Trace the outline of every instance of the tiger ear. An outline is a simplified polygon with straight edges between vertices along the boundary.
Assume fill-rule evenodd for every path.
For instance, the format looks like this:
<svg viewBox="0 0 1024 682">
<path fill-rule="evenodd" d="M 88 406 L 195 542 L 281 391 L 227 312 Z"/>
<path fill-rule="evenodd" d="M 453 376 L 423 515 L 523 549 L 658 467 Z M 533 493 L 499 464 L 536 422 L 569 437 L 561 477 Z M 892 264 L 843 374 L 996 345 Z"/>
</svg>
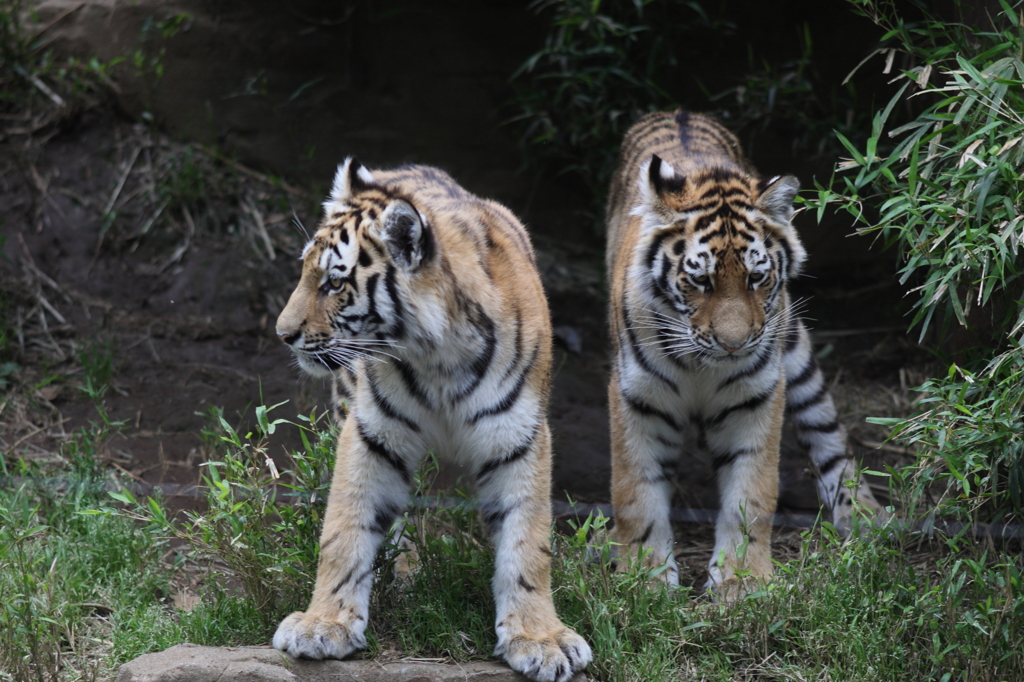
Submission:
<svg viewBox="0 0 1024 682">
<path fill-rule="evenodd" d="M 758 184 L 759 194 L 756 204 L 757 208 L 774 220 L 781 222 L 789 222 L 793 214 L 793 201 L 800 188 L 799 180 L 794 175 L 785 175 L 763 180 Z"/>
<path fill-rule="evenodd" d="M 776 233 L 777 237 L 785 242 L 788 259 L 786 266 L 786 277 L 792 279 L 799 275 L 808 255 L 791 221 L 793 214 L 793 200 L 800 188 L 799 180 L 794 175 L 785 175 L 763 180 L 758 184 L 759 195 L 755 202 L 756 207 L 772 220 L 766 226 Z"/>
<path fill-rule="evenodd" d="M 431 233 L 424 216 L 408 202 L 400 199 L 392 201 L 380 216 L 381 236 L 393 261 L 401 267 L 408 270 L 414 270 L 431 255 L 433 242 Z"/>
<path fill-rule="evenodd" d="M 678 173 L 675 169 L 656 154 L 652 154 L 651 159 L 640 166 L 639 187 L 641 198 L 641 203 L 637 210 L 641 211 L 648 209 L 662 217 L 669 218 L 677 211 L 681 196 L 686 188 L 687 182 L 686 178 Z"/>
<path fill-rule="evenodd" d="M 349 156 L 338 168 L 334 179 L 330 197 L 333 202 L 344 202 L 354 194 L 364 189 L 368 186 L 374 184 L 374 178 L 371 172 L 364 167 L 355 156 Z"/>
</svg>

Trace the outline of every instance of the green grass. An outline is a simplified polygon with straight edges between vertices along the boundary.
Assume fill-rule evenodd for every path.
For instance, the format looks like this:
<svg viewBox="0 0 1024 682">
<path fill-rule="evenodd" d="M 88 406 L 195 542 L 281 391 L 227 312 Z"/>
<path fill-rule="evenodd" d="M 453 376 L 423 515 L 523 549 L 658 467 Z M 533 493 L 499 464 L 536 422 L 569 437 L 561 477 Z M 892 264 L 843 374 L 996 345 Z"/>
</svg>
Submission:
<svg viewBox="0 0 1024 682">
<path fill-rule="evenodd" d="M 126 503 L 117 512 L 104 488 L 114 480 L 82 460 L 118 430 L 115 424 L 80 430 L 67 447 L 80 453 L 65 470 L 43 473 L 9 457 L 3 459 L 6 484 L 0 488 L 0 641 L 0 680 L 68 680 L 112 677 L 118 663 L 186 641 L 210 645 L 267 644 L 279 617 L 308 599 L 316 564 L 316 542 L 335 433 L 314 416 L 301 423 L 304 451 L 292 453 L 294 467 L 276 477 L 265 461 L 265 438 L 273 428 L 297 428 L 261 409 L 253 431 L 231 427 L 215 409 L 204 434 L 211 461 L 205 481 L 207 504 L 203 510 L 176 517 L 157 499 L 137 501 L 123 490 L 115 496 Z M 591 517 L 569 534 L 554 534 L 553 587 L 559 614 L 593 644 L 595 657 L 588 674 L 603 681 L 700 679 L 929 680 L 1012 680 L 1024 678 L 1024 585 L 1017 547 L 1000 547 L 959 537 L 927 542 L 911 535 L 841 540 L 828 525 L 803 534 L 798 559 L 779 564 L 774 583 L 736 604 L 722 605 L 687 587 L 671 591 L 655 585 L 642 569 L 613 573 L 605 562 L 587 562 L 587 543 L 607 520 Z M 471 503 L 455 505 L 425 504 L 415 511 L 418 568 L 406 580 L 395 580 L 393 561 L 399 550 L 391 545 L 379 557 L 366 656 L 391 655 L 487 659 L 495 643 L 490 583 L 494 557 Z M 202 600 L 189 611 L 174 608 L 171 597 L 190 583 Z M 420 493 L 429 487 L 432 457 L 420 475 Z M 70 480 L 59 492 L 40 481 Z"/>
<path fill-rule="evenodd" d="M 981 552 L 978 547 L 956 541 L 923 554 L 901 544 L 868 537 L 842 542 L 828 527 L 804 534 L 800 559 L 778 566 L 775 580 L 766 588 L 733 605 L 718 604 L 688 590 L 645 589 L 643 573 L 612 574 L 603 567 L 582 562 L 583 537 L 555 539 L 559 548 L 556 574 L 559 614 L 590 640 L 596 651 L 590 674 L 605 680 L 672 680 L 690 676 L 701 679 L 964 680 L 1012 680 L 1024 676 L 1024 661 L 1019 653 L 1024 642 L 1024 587 L 1016 556 Z"/>
</svg>

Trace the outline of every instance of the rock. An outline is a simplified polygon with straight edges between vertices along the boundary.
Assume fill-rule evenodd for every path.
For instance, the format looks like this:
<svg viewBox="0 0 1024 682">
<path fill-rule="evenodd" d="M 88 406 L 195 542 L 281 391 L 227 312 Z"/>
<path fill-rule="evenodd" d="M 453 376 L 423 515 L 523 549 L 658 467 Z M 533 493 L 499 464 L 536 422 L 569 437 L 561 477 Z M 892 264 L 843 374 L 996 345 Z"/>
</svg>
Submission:
<svg viewBox="0 0 1024 682">
<path fill-rule="evenodd" d="M 268 646 L 231 647 L 223 648 L 181 644 L 159 653 L 144 654 L 120 667 L 117 682 L 211 682 L 230 680 L 236 682 L 370 682 L 528 682 L 526 678 L 514 672 L 505 665 L 497 662 L 476 662 L 453 664 L 407 661 L 384 663 L 362 660 L 336 661 L 313 661 L 296 659 Z M 581 674 L 574 679 L 583 682 L 587 679 Z"/>
</svg>

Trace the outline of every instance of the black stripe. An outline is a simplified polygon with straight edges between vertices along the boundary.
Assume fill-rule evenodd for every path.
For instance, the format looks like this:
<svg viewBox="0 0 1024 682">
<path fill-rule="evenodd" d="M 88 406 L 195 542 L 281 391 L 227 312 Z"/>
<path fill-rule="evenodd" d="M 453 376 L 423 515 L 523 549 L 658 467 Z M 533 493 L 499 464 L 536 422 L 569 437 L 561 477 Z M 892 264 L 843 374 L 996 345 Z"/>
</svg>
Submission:
<svg viewBox="0 0 1024 682">
<path fill-rule="evenodd" d="M 624 323 L 630 348 L 642 369 L 649 374 L 660 380 L 670 387 L 674 392 L 678 393 L 679 389 L 677 384 L 672 380 L 661 373 L 651 364 L 643 349 L 639 344 L 638 339 L 632 326 L 633 321 L 628 312 L 628 308 L 624 304 L 623 311 Z"/>
<path fill-rule="evenodd" d="M 698 237 L 698 244 L 705 244 L 716 237 L 727 235 L 728 231 L 724 221 L 719 224 L 719 227 Z"/>
<path fill-rule="evenodd" d="M 662 232 L 653 239 L 648 249 L 645 259 L 645 264 L 648 269 L 650 269 L 656 256 L 662 244 L 669 235 L 669 232 Z"/>
<path fill-rule="evenodd" d="M 487 203 L 484 203 L 483 206 L 488 214 L 497 222 L 505 228 L 506 232 L 511 234 L 516 245 L 524 254 L 532 260 L 534 259 L 534 254 L 522 225 L 511 216 Z"/>
<path fill-rule="evenodd" d="M 783 237 L 779 237 L 779 242 L 784 252 L 785 262 L 782 268 L 782 279 L 788 279 L 789 274 L 788 271 L 788 265 L 792 260 L 792 251 L 787 239 Z"/>
<path fill-rule="evenodd" d="M 392 322 L 392 329 L 390 333 L 392 338 L 399 339 L 403 338 L 405 334 L 405 326 L 403 305 L 397 288 L 396 279 L 396 269 L 394 265 L 389 263 L 385 275 L 385 287 L 392 304 L 394 320 Z"/>
<path fill-rule="evenodd" d="M 380 277 L 380 273 L 374 273 L 367 281 L 368 310 L 364 318 L 368 323 L 377 324 L 384 322 L 377 310 L 377 304 L 375 298 L 376 287 Z"/>
<path fill-rule="evenodd" d="M 841 453 L 834 455 L 824 462 L 818 465 L 819 471 L 822 476 L 827 475 L 837 464 L 846 459 L 846 455 Z"/>
<path fill-rule="evenodd" d="M 727 386 L 741 379 L 753 376 L 759 373 L 768 363 L 773 356 L 774 344 L 768 344 L 761 356 L 757 360 L 754 364 L 730 376 L 719 385 L 719 390 L 723 389 Z"/>
<path fill-rule="evenodd" d="M 777 382 L 766 392 L 756 395 L 741 403 L 725 408 L 713 417 L 702 419 L 702 426 L 707 427 L 717 426 L 723 422 L 729 415 L 742 410 L 754 410 L 761 406 L 773 396 L 776 391 Z"/>
<path fill-rule="evenodd" d="M 518 580 L 518 584 L 526 590 L 530 592 L 535 591 L 536 587 L 527 582 L 524 576 L 520 573 Z"/>
<path fill-rule="evenodd" d="M 340 535 L 340 531 L 333 534 L 330 538 L 325 541 L 321 542 L 320 547 L 320 552 L 332 543 L 337 540 Z"/>
<path fill-rule="evenodd" d="M 645 403 L 627 394 L 620 388 L 620 394 L 625 403 L 633 410 L 644 416 L 655 417 L 661 419 L 673 429 L 679 431 L 679 426 L 672 416 Z"/>
<path fill-rule="evenodd" d="M 358 418 L 356 421 L 357 430 L 361 438 L 371 452 L 385 460 L 389 464 L 398 472 L 404 483 L 409 484 L 411 480 L 411 475 L 405 463 L 399 456 L 388 449 L 383 442 L 379 441 L 367 431 L 365 426 Z"/>
<path fill-rule="evenodd" d="M 375 533 L 383 535 L 387 534 L 401 510 L 398 506 L 391 504 L 386 504 L 375 512 L 374 520 L 370 530 Z"/>
<path fill-rule="evenodd" d="M 430 407 L 427 397 L 420 386 L 419 382 L 412 367 L 404 361 L 400 359 L 396 359 L 391 362 L 399 371 L 400 376 L 406 388 L 412 397 L 425 407 Z"/>
<path fill-rule="evenodd" d="M 816 362 L 813 358 L 809 358 L 808 362 L 796 377 L 787 380 L 787 390 L 789 390 L 803 384 L 813 377 L 817 368 Z"/>
<path fill-rule="evenodd" d="M 511 512 L 513 508 L 503 507 L 497 502 L 481 503 L 481 514 L 483 522 L 489 534 L 493 535 L 497 533 Z"/>
<path fill-rule="evenodd" d="M 750 448 L 743 448 L 731 452 L 714 455 L 712 462 L 713 469 L 716 473 L 725 466 L 733 464 L 739 457 L 757 454 L 757 450 Z"/>
<path fill-rule="evenodd" d="M 496 404 L 490 407 L 480 410 L 469 419 L 469 424 L 474 424 L 481 419 L 485 417 L 494 416 L 505 412 L 511 409 L 516 402 L 530 374 L 539 353 L 539 347 L 535 347 L 532 357 L 523 370 L 512 389 Z"/>
<path fill-rule="evenodd" d="M 649 523 L 649 524 L 643 534 L 632 543 L 631 544 L 637 543 L 642 544 L 646 542 L 649 538 L 652 533 L 654 525 L 653 521 Z"/>
<path fill-rule="evenodd" d="M 675 118 L 675 122 L 678 127 L 679 133 L 679 143 L 683 148 L 687 148 L 690 140 L 689 112 L 681 109 L 676 112 Z"/>
<path fill-rule="evenodd" d="M 839 428 L 838 422 L 835 420 L 822 424 L 804 424 L 796 423 L 798 430 L 826 433 L 836 432 Z"/>
<path fill-rule="evenodd" d="M 354 569 L 351 569 L 345 576 L 332 590 L 331 593 L 332 595 L 336 594 L 346 584 L 350 581 L 354 573 Z M 321 550 L 324 548 L 321 546 Z"/>
<path fill-rule="evenodd" d="M 401 422 L 411 429 L 416 432 L 420 432 L 420 427 L 409 418 L 398 412 L 396 408 L 381 394 L 377 385 L 371 372 L 367 372 L 367 376 L 368 382 L 374 402 L 378 409 L 391 419 Z"/>
<path fill-rule="evenodd" d="M 474 378 L 467 387 L 457 393 L 452 399 L 457 402 L 463 400 L 474 392 L 480 384 L 494 358 L 497 342 L 494 322 L 483 310 L 479 304 L 472 302 L 473 311 L 467 311 L 471 318 L 471 322 L 479 329 L 484 337 L 484 347 L 481 353 L 470 367 Z"/>
<path fill-rule="evenodd" d="M 524 457 L 530 450 L 536 438 L 538 429 L 535 427 L 529 438 L 522 444 L 507 455 L 501 458 L 492 460 L 484 464 L 476 474 L 476 479 L 478 483 L 485 477 L 499 468 L 512 463 Z"/>
<path fill-rule="evenodd" d="M 672 478 L 674 478 L 678 470 L 679 464 L 678 455 L 676 458 L 657 461 L 661 469 L 661 474 L 657 481 L 651 481 L 653 482 L 666 481 Z"/>
<path fill-rule="evenodd" d="M 672 267 L 672 261 L 668 258 L 663 256 L 663 262 L 661 272 L 653 279 L 656 290 L 661 296 L 666 301 L 670 299 L 671 293 L 668 281 L 668 277 Z M 625 300 L 625 291 L 624 298 Z"/>
<path fill-rule="evenodd" d="M 820 403 L 824 401 L 828 395 L 828 390 L 824 383 L 812 395 L 796 403 L 792 403 L 787 406 L 788 412 L 795 413 L 802 411 L 807 408 Z"/>
<path fill-rule="evenodd" d="M 508 368 L 502 377 L 502 381 L 508 378 L 513 372 L 517 366 L 522 356 L 522 327 L 521 312 L 518 306 L 515 310 L 515 329 L 513 358 Z"/>
</svg>

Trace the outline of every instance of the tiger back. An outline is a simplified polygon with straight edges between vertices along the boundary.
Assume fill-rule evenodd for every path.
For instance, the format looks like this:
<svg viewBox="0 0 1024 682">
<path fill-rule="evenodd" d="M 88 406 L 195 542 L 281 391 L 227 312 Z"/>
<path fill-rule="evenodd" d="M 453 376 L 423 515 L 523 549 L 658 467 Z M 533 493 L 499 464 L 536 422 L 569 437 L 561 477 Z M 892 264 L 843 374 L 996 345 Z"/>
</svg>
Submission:
<svg viewBox="0 0 1024 682">
<path fill-rule="evenodd" d="M 311 603 L 305 612 L 294 612 L 281 623 L 272 642 L 277 648 L 305 658 L 342 658 L 364 646 L 374 559 L 380 544 L 407 503 L 412 473 L 428 449 L 457 459 L 474 470 L 482 516 L 495 547 L 496 653 L 529 678 L 563 682 L 588 664 L 592 653 L 584 640 L 557 619 L 550 590 L 550 513 L 551 439 L 546 416 L 550 378 L 551 332 L 548 309 L 526 230 L 504 206 L 472 195 L 441 170 L 417 164 L 373 173 L 350 157 L 338 171 L 320 228 L 304 249 L 302 278 L 277 321 L 277 331 L 307 373 L 333 378 L 348 401 L 321 538 L 320 561 Z"/>
<path fill-rule="evenodd" d="M 771 576 L 770 532 L 778 494 L 778 458 L 784 414 L 788 412 L 819 473 L 818 491 L 839 525 L 850 523 L 856 497 L 863 506 L 879 507 L 864 483 L 856 482 L 852 496 L 845 482 L 855 476 L 831 399 L 813 356 L 807 330 L 792 308 L 786 283 L 800 273 L 807 254 L 790 221 L 799 181 L 790 175 L 762 179 L 742 154 L 737 138 L 709 117 L 680 110 L 645 115 L 627 132 L 609 194 L 607 268 L 611 274 L 610 315 L 614 357 L 609 390 L 613 467 L 612 493 L 618 541 L 634 555 L 644 546 L 652 565 L 668 564 L 663 580 L 678 583 L 669 513 L 672 485 L 688 433 L 696 434 L 696 447 L 709 456 L 715 472 L 721 504 L 707 586 L 729 599 Z"/>
</svg>

